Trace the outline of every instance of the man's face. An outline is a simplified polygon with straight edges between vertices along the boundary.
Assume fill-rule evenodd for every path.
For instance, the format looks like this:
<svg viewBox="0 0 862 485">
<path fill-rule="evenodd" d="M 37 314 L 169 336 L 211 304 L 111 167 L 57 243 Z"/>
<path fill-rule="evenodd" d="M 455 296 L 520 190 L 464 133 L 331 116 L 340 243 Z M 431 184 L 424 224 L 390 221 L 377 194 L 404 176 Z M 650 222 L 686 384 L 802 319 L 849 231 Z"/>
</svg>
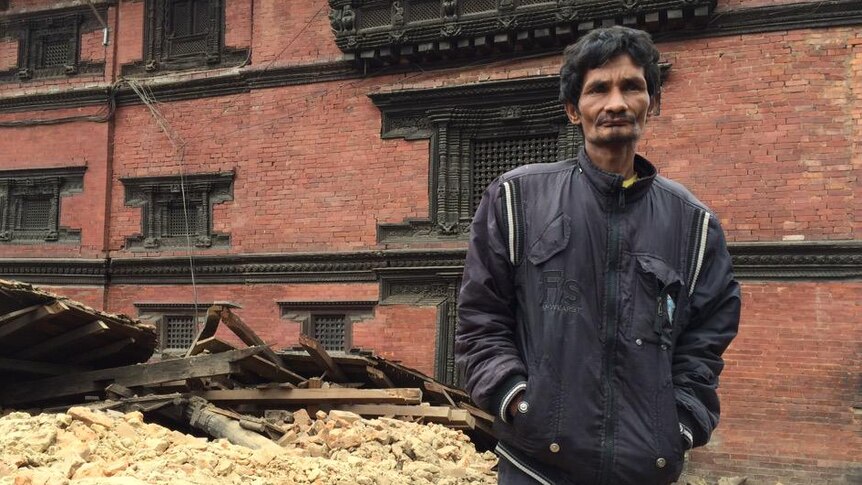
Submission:
<svg viewBox="0 0 862 485">
<path fill-rule="evenodd" d="M 573 123 L 581 125 L 586 142 L 593 145 L 610 147 L 636 143 L 641 136 L 652 101 L 649 95 L 643 68 L 635 64 L 629 55 L 622 54 L 613 58 L 602 66 L 587 71 L 577 109 L 570 102 L 566 102 L 566 112 Z"/>
</svg>

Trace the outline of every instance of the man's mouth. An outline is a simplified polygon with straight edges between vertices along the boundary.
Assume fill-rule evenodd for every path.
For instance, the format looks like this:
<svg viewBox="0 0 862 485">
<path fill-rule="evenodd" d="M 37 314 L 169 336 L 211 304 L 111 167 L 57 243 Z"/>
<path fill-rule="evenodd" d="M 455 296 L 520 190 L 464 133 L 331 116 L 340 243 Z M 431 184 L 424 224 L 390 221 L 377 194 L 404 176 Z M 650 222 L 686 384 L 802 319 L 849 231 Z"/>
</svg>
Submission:
<svg viewBox="0 0 862 485">
<path fill-rule="evenodd" d="M 611 127 L 620 126 L 627 126 L 632 124 L 632 122 L 631 121 L 622 119 L 623 120 L 616 120 L 606 121 L 601 123 L 601 126 L 607 126 Z"/>
</svg>

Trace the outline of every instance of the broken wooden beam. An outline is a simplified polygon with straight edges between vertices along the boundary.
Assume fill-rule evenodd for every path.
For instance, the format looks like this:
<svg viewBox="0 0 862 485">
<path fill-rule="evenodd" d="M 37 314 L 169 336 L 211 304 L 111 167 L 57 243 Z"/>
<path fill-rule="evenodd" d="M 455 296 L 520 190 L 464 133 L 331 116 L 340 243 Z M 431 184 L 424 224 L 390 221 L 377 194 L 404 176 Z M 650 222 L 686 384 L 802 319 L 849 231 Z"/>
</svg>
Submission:
<svg viewBox="0 0 862 485">
<path fill-rule="evenodd" d="M 394 383 L 391 380 L 384 372 L 379 369 L 375 368 L 371 366 L 366 366 L 366 372 L 370 380 L 377 386 L 381 388 L 391 388 L 395 387 Z"/>
<path fill-rule="evenodd" d="M 211 338 L 215 335 L 221 317 L 220 312 L 223 306 L 217 305 L 212 305 L 207 310 L 204 326 L 195 338 L 186 355 L 187 358 L 198 353 L 195 350 L 197 346 L 198 342 Z"/>
<path fill-rule="evenodd" d="M 64 364 L 46 363 L 27 360 L 13 359 L 0 357 L 0 373 L 7 372 L 12 372 L 36 375 L 39 376 L 53 376 L 70 374 L 78 372 L 84 372 L 92 369 L 87 367 Z"/>
<path fill-rule="evenodd" d="M 214 390 L 191 393 L 209 401 L 228 404 L 271 404 L 280 405 L 333 404 L 387 403 L 398 404 L 417 404 L 421 402 L 422 393 L 420 389 L 414 388 L 369 389 L 335 388 L 313 389 L 248 389 Z"/>
<path fill-rule="evenodd" d="M 331 381 L 343 383 L 349 380 L 346 375 L 338 365 L 333 361 L 331 357 L 322 345 L 316 340 L 306 335 L 302 334 L 299 338 L 299 343 L 309 354 L 315 362 L 322 370 L 326 372 L 327 379 Z"/>
<path fill-rule="evenodd" d="M 0 319 L 0 339 L 4 338 L 20 331 L 27 327 L 40 321 L 52 318 L 69 310 L 67 306 L 57 300 L 48 304 L 32 306 L 3 315 Z"/>
<path fill-rule="evenodd" d="M 304 381 L 304 377 L 272 362 L 258 355 L 254 355 L 245 359 L 238 361 L 242 368 L 256 375 L 274 382 L 288 382 L 294 385 Z M 199 341 L 189 350 L 188 355 L 197 355 L 205 351 L 213 354 L 235 350 L 234 346 L 215 337 L 210 337 Z"/>
<path fill-rule="evenodd" d="M 198 397 L 191 397 L 188 405 L 185 409 L 183 414 L 191 426 L 202 430 L 212 437 L 225 439 L 234 444 L 243 446 L 253 449 L 269 449 L 279 453 L 283 449 L 270 439 L 243 427 L 241 421 L 230 416 L 234 414 L 220 410 L 208 402 Z"/>
<path fill-rule="evenodd" d="M 252 355 L 262 352 L 263 347 L 250 347 L 250 348 L 217 354 L 206 355 L 112 368 L 18 383 L 14 386 L 8 386 L 0 392 L 0 403 L 7 405 L 38 402 L 45 400 L 102 391 L 108 384 L 115 383 L 128 387 L 145 386 L 198 377 L 206 377 L 231 374 L 239 371 L 240 367 L 236 362 Z"/>
<path fill-rule="evenodd" d="M 280 358 L 256 333 L 242 321 L 240 317 L 231 312 L 230 306 L 226 305 L 221 305 L 221 312 L 220 310 L 221 321 L 241 339 L 246 345 L 253 346 L 265 346 L 265 350 L 261 354 L 278 366 L 282 366 L 283 364 Z"/>
<path fill-rule="evenodd" d="M 454 427 L 473 428 L 475 424 L 475 419 L 467 410 L 443 406 L 413 405 L 373 404 L 341 404 L 331 406 L 330 409 L 353 412 L 364 417 L 401 416 L 411 418 L 421 418 L 426 422 L 432 422 Z"/>
</svg>

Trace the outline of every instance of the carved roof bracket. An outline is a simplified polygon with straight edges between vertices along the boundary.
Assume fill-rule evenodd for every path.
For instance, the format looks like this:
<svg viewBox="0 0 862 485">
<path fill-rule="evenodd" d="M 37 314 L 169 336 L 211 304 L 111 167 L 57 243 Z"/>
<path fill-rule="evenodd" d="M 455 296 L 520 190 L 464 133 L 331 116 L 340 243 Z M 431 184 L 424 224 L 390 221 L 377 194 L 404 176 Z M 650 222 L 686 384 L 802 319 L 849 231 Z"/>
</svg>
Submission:
<svg viewBox="0 0 862 485">
<path fill-rule="evenodd" d="M 479 57 L 508 52 L 519 52 L 557 49 L 570 43 L 584 33 L 595 28 L 616 25 L 625 25 L 653 32 L 699 29 L 706 26 L 715 5 L 715 0 L 330 0 L 329 19 L 336 43 L 348 58 L 360 64 L 379 65 Z"/>
</svg>

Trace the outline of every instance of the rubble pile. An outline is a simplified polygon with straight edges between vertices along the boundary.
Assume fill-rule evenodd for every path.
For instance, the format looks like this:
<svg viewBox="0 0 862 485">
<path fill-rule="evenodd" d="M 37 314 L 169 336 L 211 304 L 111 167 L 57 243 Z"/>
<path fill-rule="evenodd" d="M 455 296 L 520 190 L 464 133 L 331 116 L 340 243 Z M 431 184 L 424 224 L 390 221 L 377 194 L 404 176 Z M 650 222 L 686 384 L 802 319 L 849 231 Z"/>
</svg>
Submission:
<svg viewBox="0 0 862 485">
<path fill-rule="evenodd" d="M 102 412 L 76 406 L 63 414 L 29 414 L 16 411 L 0 418 L 0 485 L 55 485 L 228 484 L 356 484 L 363 485 L 430 484 L 451 485 L 496 483 L 495 474 L 491 469 L 497 458 L 490 452 L 478 453 L 466 434 L 436 424 L 420 424 L 387 418 L 369 419 L 345 411 L 318 412 L 312 417 L 303 409 L 294 413 L 293 423 L 284 425 L 287 431 L 273 446 L 254 450 L 221 440 L 210 441 L 146 422 L 141 412 Z"/>
</svg>

